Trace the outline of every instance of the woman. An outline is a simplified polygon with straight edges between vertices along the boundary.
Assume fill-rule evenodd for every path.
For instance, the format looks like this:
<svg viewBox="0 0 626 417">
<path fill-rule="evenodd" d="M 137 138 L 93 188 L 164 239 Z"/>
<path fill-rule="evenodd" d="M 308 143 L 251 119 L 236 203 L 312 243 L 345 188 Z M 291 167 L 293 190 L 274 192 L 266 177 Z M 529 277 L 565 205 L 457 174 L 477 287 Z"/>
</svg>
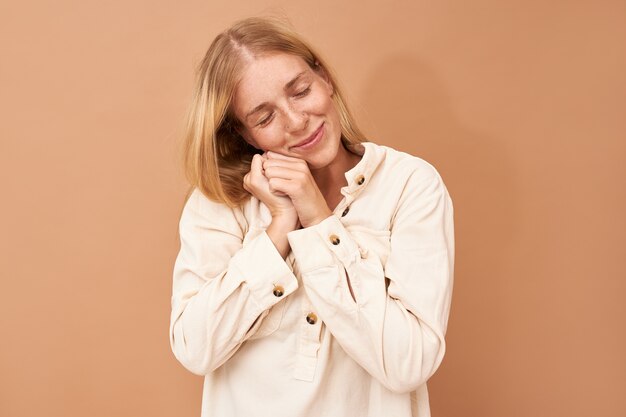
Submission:
<svg viewBox="0 0 626 417">
<path fill-rule="evenodd" d="M 367 141 L 356 126 L 327 64 L 296 34 L 278 20 L 253 18 L 239 22 L 215 38 L 201 65 L 185 142 L 185 167 L 192 189 L 180 219 L 181 248 L 174 267 L 170 344 L 177 359 L 191 372 L 204 376 L 202 416 L 420 416 L 430 416 L 426 382 L 442 361 L 452 287 L 454 246 L 452 202 L 438 172 L 422 159 Z"/>
</svg>

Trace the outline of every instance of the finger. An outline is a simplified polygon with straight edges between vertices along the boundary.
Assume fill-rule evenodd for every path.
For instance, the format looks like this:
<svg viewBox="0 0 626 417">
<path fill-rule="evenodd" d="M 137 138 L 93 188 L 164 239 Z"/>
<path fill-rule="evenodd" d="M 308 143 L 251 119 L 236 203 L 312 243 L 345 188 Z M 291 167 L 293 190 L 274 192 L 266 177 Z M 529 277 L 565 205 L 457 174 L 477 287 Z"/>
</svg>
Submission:
<svg viewBox="0 0 626 417">
<path fill-rule="evenodd" d="M 290 161 L 303 161 L 302 159 L 285 155 L 275 152 L 271 151 L 267 151 L 266 154 L 268 158 L 273 159 L 280 159 Z"/>
<path fill-rule="evenodd" d="M 273 195 L 283 197 L 288 196 L 288 194 L 284 193 L 285 192 L 277 191 L 278 190 L 274 191 L 270 190 L 270 191 Z"/>
<path fill-rule="evenodd" d="M 270 166 L 265 168 L 264 175 L 268 178 L 280 178 L 290 180 L 302 180 L 305 174 L 299 170 L 295 170 L 288 167 L 278 166 Z"/>
<path fill-rule="evenodd" d="M 257 154 L 255 154 L 252 159 L 251 164 L 251 168 L 250 173 L 253 175 L 257 175 L 263 171 L 263 160 L 261 156 Z"/>
<path fill-rule="evenodd" d="M 305 161 L 301 160 L 295 160 L 295 161 L 283 159 L 268 159 L 263 162 L 263 168 L 267 169 L 270 167 L 282 167 L 291 169 L 303 172 L 308 172 L 308 166 Z"/>
<path fill-rule="evenodd" d="M 249 180 L 249 173 L 247 173 L 243 178 L 242 184 L 245 191 L 250 192 L 250 191 L 247 184 L 248 184 Z"/>
<path fill-rule="evenodd" d="M 279 178 L 272 178 L 268 180 L 269 186 L 270 191 L 276 195 L 289 195 L 292 190 L 292 185 L 290 180 Z"/>
</svg>

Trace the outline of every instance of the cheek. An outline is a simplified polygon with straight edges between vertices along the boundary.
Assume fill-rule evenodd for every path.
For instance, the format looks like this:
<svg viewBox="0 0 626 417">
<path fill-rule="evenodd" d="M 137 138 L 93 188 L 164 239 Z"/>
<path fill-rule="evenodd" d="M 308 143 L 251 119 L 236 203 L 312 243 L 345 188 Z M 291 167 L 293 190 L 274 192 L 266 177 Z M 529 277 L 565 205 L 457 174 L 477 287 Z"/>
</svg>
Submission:
<svg viewBox="0 0 626 417">
<path fill-rule="evenodd" d="M 320 95 L 317 99 L 318 106 L 326 112 L 330 113 L 332 112 L 336 112 L 335 106 L 333 101 L 331 97 L 325 94 L 325 90 L 324 93 Z"/>
<path fill-rule="evenodd" d="M 281 131 L 275 122 L 271 127 L 267 127 L 261 130 L 254 135 L 254 139 L 261 149 L 266 150 L 270 149 L 275 148 L 281 145 L 282 141 Z"/>
<path fill-rule="evenodd" d="M 333 102 L 332 98 L 326 95 L 324 91 L 314 95 L 310 97 L 303 105 L 302 111 L 303 110 L 313 114 L 321 115 L 325 115 L 330 118 L 336 118 L 337 112 Z"/>
<path fill-rule="evenodd" d="M 328 115 L 329 119 L 333 120 L 337 125 L 338 127 L 340 120 L 340 116 L 338 111 L 333 100 L 330 97 L 324 102 L 325 108 L 324 112 Z"/>
</svg>

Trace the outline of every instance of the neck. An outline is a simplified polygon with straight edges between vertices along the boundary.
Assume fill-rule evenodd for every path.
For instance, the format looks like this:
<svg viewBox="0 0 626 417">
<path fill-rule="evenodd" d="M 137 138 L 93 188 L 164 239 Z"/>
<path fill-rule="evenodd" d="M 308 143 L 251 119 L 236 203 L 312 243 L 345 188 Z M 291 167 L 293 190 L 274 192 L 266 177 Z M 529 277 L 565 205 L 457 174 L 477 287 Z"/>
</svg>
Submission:
<svg viewBox="0 0 626 417">
<path fill-rule="evenodd" d="M 311 173 L 323 195 L 328 199 L 336 194 L 338 194 L 341 188 L 346 185 L 345 173 L 355 166 L 360 160 L 362 156 L 350 152 L 342 143 L 338 150 L 338 153 L 335 162 L 323 168 L 311 171 Z"/>
</svg>

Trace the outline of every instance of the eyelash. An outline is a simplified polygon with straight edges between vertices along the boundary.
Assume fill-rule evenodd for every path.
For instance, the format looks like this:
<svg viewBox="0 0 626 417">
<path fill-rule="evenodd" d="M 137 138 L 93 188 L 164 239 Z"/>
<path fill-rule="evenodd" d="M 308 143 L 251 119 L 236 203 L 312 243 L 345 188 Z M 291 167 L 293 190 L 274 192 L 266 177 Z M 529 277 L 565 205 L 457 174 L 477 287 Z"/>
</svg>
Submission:
<svg viewBox="0 0 626 417">
<path fill-rule="evenodd" d="M 309 93 L 311 89 L 311 85 L 308 86 L 308 87 L 294 95 L 295 97 L 300 98 L 305 96 Z M 272 119 L 274 113 L 271 113 L 270 115 L 259 122 L 258 125 L 262 127 L 267 125 Z"/>
<path fill-rule="evenodd" d="M 273 114 L 272 112 L 269 116 L 262 120 L 256 125 L 261 126 L 263 126 L 262 127 L 268 124 L 271 119 L 273 118 Z"/>
<path fill-rule="evenodd" d="M 298 93 L 295 94 L 296 97 L 301 97 L 305 96 L 309 93 L 311 89 L 311 85 L 308 86 L 308 87 Z"/>
</svg>

